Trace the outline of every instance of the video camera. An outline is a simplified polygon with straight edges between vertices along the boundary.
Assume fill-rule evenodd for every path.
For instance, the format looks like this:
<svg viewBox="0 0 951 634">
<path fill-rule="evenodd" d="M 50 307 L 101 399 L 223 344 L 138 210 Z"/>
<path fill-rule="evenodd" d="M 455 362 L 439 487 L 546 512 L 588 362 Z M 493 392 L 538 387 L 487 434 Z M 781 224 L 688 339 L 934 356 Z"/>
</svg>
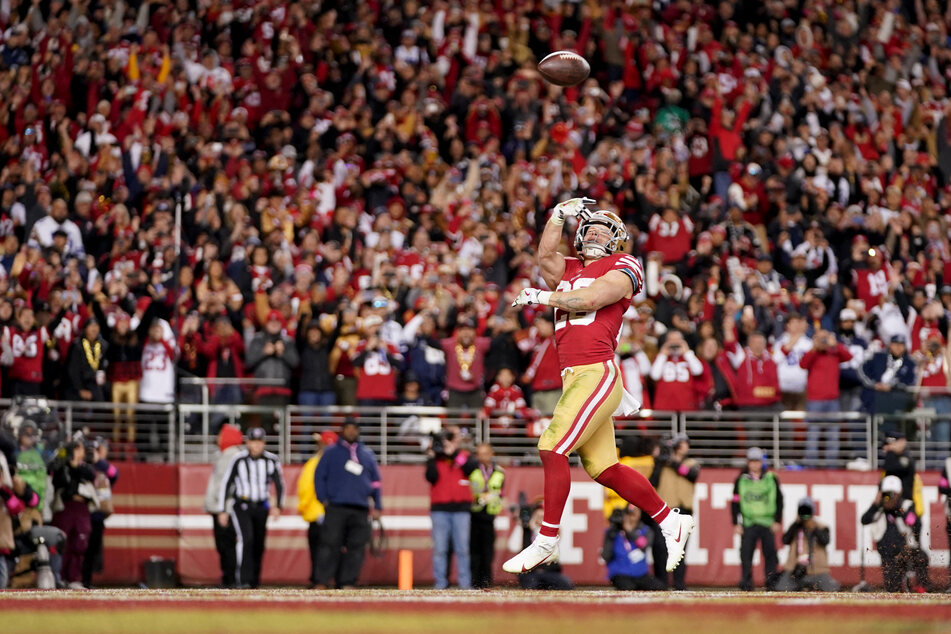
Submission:
<svg viewBox="0 0 951 634">
<path fill-rule="evenodd" d="M 529 504 L 525 493 L 521 490 L 518 497 L 518 505 L 510 505 L 510 512 L 513 516 L 517 516 L 522 527 L 526 530 L 529 525 L 535 508 L 534 505 Z"/>
<path fill-rule="evenodd" d="M 442 455 L 446 455 L 445 446 L 446 441 L 452 439 L 452 434 L 446 430 L 442 430 L 430 433 L 431 443 L 430 448 L 437 456 Z"/>
</svg>

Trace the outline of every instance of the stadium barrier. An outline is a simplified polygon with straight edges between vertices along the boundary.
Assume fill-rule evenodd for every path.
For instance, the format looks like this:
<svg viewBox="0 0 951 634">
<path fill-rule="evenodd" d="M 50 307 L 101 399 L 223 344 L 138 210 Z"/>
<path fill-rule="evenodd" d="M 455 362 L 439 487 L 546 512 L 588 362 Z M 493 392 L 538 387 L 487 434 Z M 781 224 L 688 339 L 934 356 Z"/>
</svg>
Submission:
<svg viewBox="0 0 951 634">
<path fill-rule="evenodd" d="M 116 513 L 107 519 L 105 541 L 105 572 L 94 580 L 97 585 L 137 583 L 142 580 L 144 562 L 153 556 L 175 559 L 179 576 L 188 585 L 217 584 L 220 572 L 212 535 L 212 519 L 202 508 L 210 466 L 193 464 L 170 465 L 131 463 L 120 465 L 120 478 L 115 489 Z M 785 500 L 784 529 L 794 520 L 798 499 L 807 494 L 815 500 L 818 519 L 830 526 L 832 538 L 827 552 L 833 575 L 847 588 L 859 580 L 863 549 L 869 582 L 880 584 L 880 561 L 867 528 L 860 525 L 860 517 L 875 497 L 879 473 L 833 470 L 785 471 L 779 474 Z M 412 550 L 415 586 L 424 587 L 432 583 L 429 492 L 421 464 L 382 466 L 385 542 L 379 556 L 368 555 L 360 580 L 363 585 L 396 585 L 399 550 Z M 687 546 L 687 581 L 690 586 L 735 586 L 739 579 L 739 543 L 732 530 L 730 505 L 737 469 L 704 468 L 695 491 L 694 510 L 699 527 Z M 570 497 L 562 523 L 561 559 L 566 573 L 579 585 L 596 585 L 608 582 L 599 555 L 606 522 L 603 513 L 604 490 L 579 468 L 573 468 Z M 295 485 L 301 465 L 286 465 L 284 473 L 289 488 L 282 516 L 270 521 L 262 578 L 267 585 L 305 585 L 309 572 L 305 524 L 296 513 Z M 539 467 L 519 466 L 507 469 L 504 510 L 496 521 L 497 534 L 495 576 L 498 583 L 514 584 L 514 578 L 500 571 L 517 518 L 517 509 L 512 509 L 521 491 L 531 500 L 542 494 L 542 472 Z M 921 542 L 930 556 L 933 578 L 941 583 L 946 577 L 948 554 L 944 507 L 937 492 L 937 473 L 923 473 L 925 509 Z M 763 586 L 763 568 L 756 555 L 756 584 Z M 786 549 L 781 549 L 780 564 L 785 562 Z"/>
<path fill-rule="evenodd" d="M 263 426 L 268 432 L 267 448 L 287 463 L 302 462 L 314 448 L 312 433 L 337 428 L 347 419 L 360 422 L 363 441 L 375 451 L 382 465 L 422 463 L 430 434 L 448 423 L 462 426 L 473 443 L 491 442 L 501 463 L 508 465 L 539 465 L 536 447 L 537 436 L 547 421 L 526 422 L 503 415 L 482 416 L 481 412 L 433 407 L 316 407 L 213 404 L 203 397 L 190 402 L 134 405 L 30 399 L 58 416 L 67 434 L 79 429 L 119 441 L 113 448 L 113 458 L 141 462 L 208 463 L 216 451 L 216 433 L 222 422 Z M 923 409 L 896 416 L 868 415 L 856 412 L 817 415 L 799 411 L 705 411 L 677 412 L 644 410 L 633 416 L 614 420 L 618 442 L 629 436 L 645 434 L 663 439 L 680 432 L 689 435 L 692 455 L 706 467 L 741 467 L 745 462 L 745 451 L 753 445 L 765 449 L 771 467 L 788 470 L 802 468 L 877 469 L 880 458 L 880 440 L 885 430 L 902 429 L 909 439 L 909 450 L 920 468 L 939 469 L 951 451 L 951 444 L 945 440 L 951 417 Z M 805 454 L 810 425 L 818 431 L 814 460 Z M 134 443 L 124 442 L 129 420 L 133 421 L 137 434 Z M 0 408 L 10 408 L 10 400 L 0 400 Z"/>
</svg>

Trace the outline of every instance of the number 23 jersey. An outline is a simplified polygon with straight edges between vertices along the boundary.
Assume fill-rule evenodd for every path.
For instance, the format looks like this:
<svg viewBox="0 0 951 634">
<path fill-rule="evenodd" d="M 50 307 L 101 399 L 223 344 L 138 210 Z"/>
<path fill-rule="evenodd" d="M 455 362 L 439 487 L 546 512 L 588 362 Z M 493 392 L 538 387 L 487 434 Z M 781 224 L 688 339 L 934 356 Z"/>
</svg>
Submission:
<svg viewBox="0 0 951 634">
<path fill-rule="evenodd" d="M 614 359 L 615 351 L 619 339 L 623 316 L 631 303 L 631 299 L 623 298 L 617 302 L 594 311 L 574 312 L 555 309 L 554 314 L 556 343 L 561 368 L 590 364 Z M 597 260 L 585 267 L 580 259 L 569 257 L 565 258 L 566 270 L 555 291 L 568 291 L 581 289 L 589 286 L 598 278 L 613 270 L 620 271 L 630 279 L 635 296 L 643 286 L 643 275 L 640 263 L 634 256 L 624 253 L 618 253 Z"/>
</svg>

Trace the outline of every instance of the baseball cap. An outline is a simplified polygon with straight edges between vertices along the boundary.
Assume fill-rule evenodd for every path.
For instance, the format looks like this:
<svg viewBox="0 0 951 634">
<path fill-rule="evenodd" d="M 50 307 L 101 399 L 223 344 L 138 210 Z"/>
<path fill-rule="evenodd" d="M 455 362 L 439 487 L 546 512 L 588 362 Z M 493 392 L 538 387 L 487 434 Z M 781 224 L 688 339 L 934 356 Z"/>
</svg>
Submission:
<svg viewBox="0 0 951 634">
<path fill-rule="evenodd" d="M 884 493 L 889 493 L 898 494 L 902 492 L 902 483 L 898 476 L 890 475 L 882 479 L 881 484 L 881 491 Z"/>
<path fill-rule="evenodd" d="M 890 431 L 885 434 L 885 442 L 890 443 L 897 440 L 906 438 L 905 433 L 899 430 L 893 430 L 895 431 Z"/>
<path fill-rule="evenodd" d="M 264 429 L 260 427 L 255 427 L 248 430 L 247 435 L 247 440 L 259 440 L 264 441 L 266 438 L 266 433 Z"/>
<path fill-rule="evenodd" d="M 268 314 L 267 321 L 283 321 L 283 317 L 280 311 L 276 309 L 272 309 Z"/>
<path fill-rule="evenodd" d="M 805 496 L 799 500 L 797 507 L 797 512 L 800 517 L 812 517 L 815 513 L 815 509 L 813 500 L 809 496 Z"/>
<path fill-rule="evenodd" d="M 319 439 L 322 444 L 326 446 L 332 445 L 337 443 L 338 439 L 338 435 L 336 432 L 327 430 L 319 433 L 320 434 L 315 433 L 314 436 Z"/>
<path fill-rule="evenodd" d="M 843 321 L 854 321 L 858 318 L 854 310 L 847 308 L 840 310 L 839 318 L 840 322 Z"/>
<path fill-rule="evenodd" d="M 904 335 L 900 334 L 898 334 L 891 336 L 889 343 L 897 343 L 906 344 L 906 339 Z"/>
<path fill-rule="evenodd" d="M 951 294 L 951 285 L 945 285 L 940 288 L 939 294 L 943 295 L 947 294 Z"/>
<path fill-rule="evenodd" d="M 761 448 L 757 447 L 753 447 L 747 450 L 746 457 L 748 461 L 762 461 L 764 457 L 764 452 Z"/>
</svg>

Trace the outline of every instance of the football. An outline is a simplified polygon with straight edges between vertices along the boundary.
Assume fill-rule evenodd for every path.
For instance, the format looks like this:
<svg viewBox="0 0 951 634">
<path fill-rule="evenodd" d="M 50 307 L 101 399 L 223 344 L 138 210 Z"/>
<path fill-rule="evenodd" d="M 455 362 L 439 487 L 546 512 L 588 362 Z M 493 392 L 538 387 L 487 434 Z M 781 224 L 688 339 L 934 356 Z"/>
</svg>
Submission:
<svg viewBox="0 0 951 634">
<path fill-rule="evenodd" d="M 548 82 L 560 86 L 574 86 L 585 80 L 590 74 L 590 65 L 584 58 L 572 51 L 563 50 L 554 52 L 548 55 L 538 63 L 538 69 L 540 73 Z"/>
</svg>

